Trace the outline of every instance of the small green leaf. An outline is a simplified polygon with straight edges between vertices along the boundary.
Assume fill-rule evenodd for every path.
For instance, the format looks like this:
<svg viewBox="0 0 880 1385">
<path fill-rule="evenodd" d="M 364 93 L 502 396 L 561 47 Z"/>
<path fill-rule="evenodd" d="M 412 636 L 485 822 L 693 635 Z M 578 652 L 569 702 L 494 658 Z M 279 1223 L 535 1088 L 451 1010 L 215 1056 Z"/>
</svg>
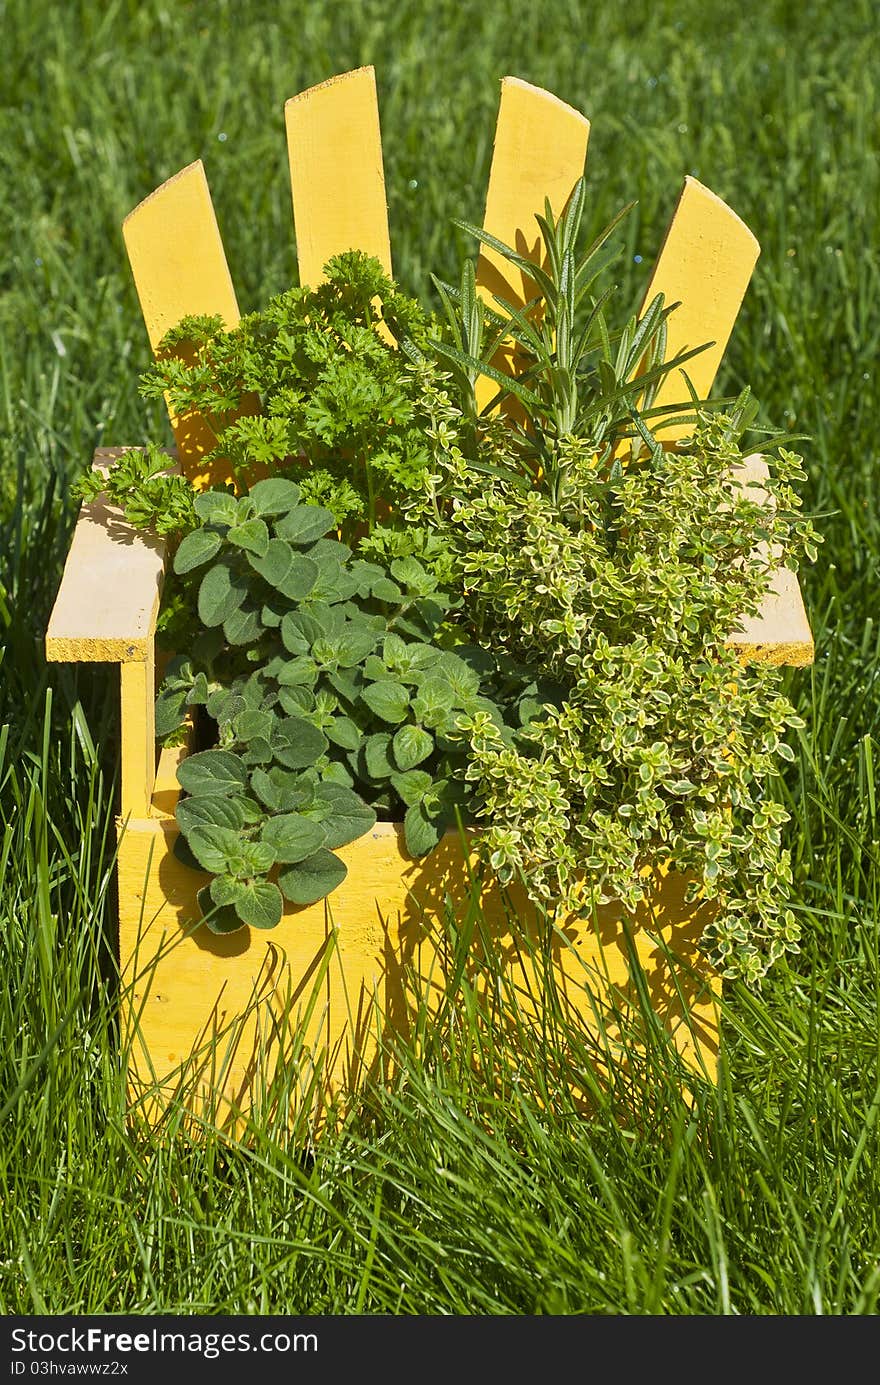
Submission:
<svg viewBox="0 0 880 1385">
<path fill-rule="evenodd" d="M 240 798 L 228 795 L 208 794 L 195 797 L 184 797 L 179 801 L 175 810 L 175 816 L 179 826 L 187 835 L 191 832 L 208 826 L 223 827 L 238 833 L 244 825 L 248 815 L 243 802 Z"/>
<path fill-rule="evenodd" d="M 339 886 L 346 877 L 348 869 L 341 860 L 327 849 L 321 849 L 312 856 L 297 864 L 288 867 L 279 872 L 278 882 L 284 896 L 294 904 L 305 905 L 317 902 Z"/>
<path fill-rule="evenodd" d="M 327 838 L 323 824 L 294 812 L 269 818 L 262 829 L 261 840 L 272 848 L 277 861 L 283 864 L 292 864 L 303 860 L 324 845 Z"/>
<path fill-rule="evenodd" d="M 247 605 L 243 605 L 223 621 L 223 631 L 229 643 L 233 645 L 244 645 L 254 643 L 263 632 L 263 626 L 258 609 Z"/>
<path fill-rule="evenodd" d="M 316 786 L 300 773 L 289 771 L 274 766 L 268 771 L 258 768 L 254 770 L 251 776 L 251 787 L 262 803 L 275 813 L 304 812 L 315 802 Z"/>
<path fill-rule="evenodd" d="M 232 573 L 224 561 L 207 570 L 201 582 L 198 595 L 198 615 L 203 624 L 210 627 L 219 626 L 241 606 L 247 594 L 247 583 L 240 575 Z"/>
<path fill-rule="evenodd" d="M 254 554 L 259 558 L 266 557 L 269 546 L 269 533 L 265 522 L 259 518 L 254 518 L 233 526 L 228 530 L 227 538 L 230 543 L 250 554 Z"/>
<path fill-rule="evenodd" d="M 410 705 L 410 698 L 408 689 L 398 682 L 390 680 L 383 680 L 371 683 L 365 686 L 361 694 L 361 698 L 375 715 L 388 722 L 395 724 L 403 720 Z"/>
<path fill-rule="evenodd" d="M 436 816 L 429 815 L 420 803 L 408 808 L 404 821 L 404 835 L 407 849 L 412 856 L 419 857 L 426 855 L 437 846 L 442 837 L 446 825 L 445 816 L 441 814 Z"/>
<path fill-rule="evenodd" d="M 434 748 L 433 738 L 421 727 L 409 724 L 401 727 L 395 734 L 392 742 L 394 759 L 401 772 L 412 769 L 431 754 Z"/>
<path fill-rule="evenodd" d="M 278 537 L 301 546 L 311 544 L 335 527 L 335 519 L 330 511 L 320 506 L 298 505 L 277 522 L 275 527 Z"/>
<path fill-rule="evenodd" d="M 428 772 L 413 769 L 399 774 L 391 775 L 391 783 L 404 803 L 411 806 L 421 803 L 433 784 L 433 778 Z"/>
<path fill-rule="evenodd" d="M 375 810 L 363 802 L 356 792 L 331 782 L 323 782 L 316 787 L 316 799 L 328 805 L 330 809 L 329 815 L 322 819 L 321 825 L 326 835 L 325 846 L 331 849 L 341 847 L 362 836 L 374 826 L 376 821 Z"/>
<path fill-rule="evenodd" d="M 248 493 L 258 515 L 263 516 L 273 516 L 286 514 L 298 504 L 301 489 L 293 482 L 280 478 L 270 478 L 258 482 L 251 486 Z"/>
<path fill-rule="evenodd" d="M 314 764 L 326 750 L 328 742 L 324 735 L 313 725 L 299 717 L 291 716 L 277 722 L 274 728 L 271 743 L 276 759 L 284 766 L 292 769 L 303 768 Z"/>
<path fill-rule="evenodd" d="M 158 738 L 163 738 L 175 731 L 183 724 L 186 718 L 187 694 L 185 689 L 173 691 L 160 690 L 155 705 L 155 733 Z"/>
<path fill-rule="evenodd" d="M 283 912 L 283 900 L 280 890 L 273 882 L 263 879 L 259 879 L 246 883 L 241 883 L 234 907 L 238 915 L 245 924 L 258 929 L 267 930 L 276 927 L 281 920 Z"/>
<path fill-rule="evenodd" d="M 372 583 L 372 594 L 375 598 L 384 602 L 396 604 L 403 599 L 403 590 L 387 577 L 383 575 Z"/>
<path fill-rule="evenodd" d="M 299 601 L 313 593 L 319 578 L 319 566 L 305 555 L 294 553 L 290 566 L 284 578 L 276 586 L 281 595 L 292 601 Z"/>
<path fill-rule="evenodd" d="M 367 740 L 364 747 L 365 762 L 368 774 L 375 779 L 387 778 L 396 772 L 396 767 L 390 758 L 391 740 L 390 734 L 384 733 L 371 735 Z"/>
<path fill-rule="evenodd" d="M 354 704 L 360 695 L 364 683 L 359 668 L 355 667 L 349 669 L 333 671 L 325 675 L 327 682 L 337 694 L 350 704 Z"/>
<path fill-rule="evenodd" d="M 435 590 L 437 585 L 436 579 L 430 575 L 416 557 L 410 557 L 395 559 L 390 566 L 390 570 L 392 577 L 418 596 L 426 596 Z"/>
<path fill-rule="evenodd" d="M 448 726 L 455 703 L 455 697 L 448 683 L 442 679 L 432 676 L 421 683 L 412 704 L 413 714 L 418 722 L 432 729 Z"/>
<path fill-rule="evenodd" d="M 175 573 L 182 575 L 187 573 L 213 558 L 220 549 L 222 542 L 221 535 L 217 532 L 199 528 L 186 535 L 182 540 L 175 555 L 173 566 Z"/>
<path fill-rule="evenodd" d="M 270 738 L 275 718 L 271 712 L 248 707 L 234 718 L 232 725 L 233 733 L 237 742 L 247 742 L 257 737 Z"/>
<path fill-rule="evenodd" d="M 280 687 L 278 697 L 278 701 L 284 712 L 290 716 L 298 717 L 314 707 L 314 698 L 311 691 L 307 685 L 298 685 L 289 687 Z"/>
<path fill-rule="evenodd" d="M 237 504 L 235 497 L 228 492 L 221 490 L 210 489 L 195 496 L 193 504 L 196 515 L 204 522 L 231 526 L 236 522 Z"/>
<path fill-rule="evenodd" d="M 186 832 L 187 841 L 195 857 L 203 868 L 213 874 L 220 874 L 228 870 L 233 874 L 240 864 L 241 850 L 241 839 L 239 830 L 206 823 L 193 827 Z"/>
<path fill-rule="evenodd" d="M 239 757 L 229 751 L 213 749 L 189 755 L 181 763 L 177 771 L 177 777 L 182 787 L 191 795 L 203 795 L 236 794 L 247 785 L 247 773 Z"/>
<path fill-rule="evenodd" d="M 323 729 L 330 741 L 344 749 L 351 750 L 356 750 L 360 744 L 363 737 L 362 732 L 352 720 L 346 717 L 338 716 L 333 718 Z"/>
<path fill-rule="evenodd" d="M 203 919 L 211 932 L 220 935 L 231 933 L 241 930 L 245 925 L 231 905 L 217 906 L 211 896 L 210 887 L 206 886 L 197 892 L 197 900 Z"/>
<path fill-rule="evenodd" d="M 361 663 L 375 646 L 377 638 L 376 631 L 367 623 L 349 619 L 346 623 L 337 639 L 337 660 L 340 668 L 352 667 Z"/>
<path fill-rule="evenodd" d="M 304 654 L 285 661 L 275 676 L 276 680 L 280 687 L 296 687 L 304 685 L 313 685 L 317 676 L 317 666 L 312 658 Z"/>
<path fill-rule="evenodd" d="M 327 632 L 322 621 L 309 611 L 300 610 L 285 614 L 281 624 L 281 632 L 284 645 L 290 652 L 299 655 L 308 653 L 314 644 L 327 636 Z"/>
<path fill-rule="evenodd" d="M 265 553 L 261 555 L 252 552 L 248 552 L 248 560 L 252 568 L 271 586 L 277 589 L 287 576 L 293 563 L 295 554 L 291 546 L 280 539 L 272 538 L 268 543 Z"/>
</svg>

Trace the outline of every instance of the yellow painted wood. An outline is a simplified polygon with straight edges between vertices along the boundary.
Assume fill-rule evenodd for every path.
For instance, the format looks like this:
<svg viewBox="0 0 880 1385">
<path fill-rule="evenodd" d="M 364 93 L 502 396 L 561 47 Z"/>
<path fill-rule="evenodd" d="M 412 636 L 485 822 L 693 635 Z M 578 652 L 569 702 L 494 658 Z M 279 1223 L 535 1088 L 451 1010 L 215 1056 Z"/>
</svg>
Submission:
<svg viewBox="0 0 880 1385">
<path fill-rule="evenodd" d="M 47 660 L 58 662 L 114 662 L 143 661 L 150 657 L 164 574 L 165 540 L 136 531 L 125 522 L 122 512 L 101 498 L 81 508 L 59 589 L 47 629 L 45 645 Z M 96 453 L 97 461 L 111 459 L 119 449 Z"/>
<path fill-rule="evenodd" d="M 157 750 L 155 731 L 155 666 L 151 641 L 148 657 L 140 662 L 123 662 L 120 667 L 121 743 L 121 815 L 123 819 L 130 814 L 141 819 L 149 814 L 154 786 Z"/>
<path fill-rule="evenodd" d="M 773 576 L 769 591 L 759 612 L 754 616 L 745 618 L 727 643 L 739 651 L 743 662 L 766 662 L 779 665 L 805 667 L 813 663 L 815 652 L 813 638 L 796 575 L 786 568 L 778 568 Z M 769 475 L 768 463 L 762 455 L 755 454 L 745 458 L 733 471 L 733 479 L 741 486 L 748 487 L 751 498 L 764 504 L 773 504 L 772 497 L 764 485 Z M 766 544 L 758 546 L 766 555 Z M 774 556 L 778 559 L 780 552 L 777 546 Z"/>
<path fill-rule="evenodd" d="M 659 292 L 663 294 L 666 304 L 680 303 L 668 320 L 667 360 L 684 350 L 710 342 L 715 343 L 683 365 L 701 400 L 708 397 L 761 249 L 757 240 L 742 220 L 721 199 L 692 177 L 687 176 L 645 295 L 642 312 Z M 662 382 L 655 404 L 687 403 L 690 396 L 679 371 L 674 371 Z M 689 433 L 688 425 L 664 427 L 655 421 L 654 429 L 666 443 Z"/>
<path fill-rule="evenodd" d="M 146 1099 L 146 1113 L 156 1116 L 188 1068 L 190 1109 L 211 1098 L 244 1109 L 279 1057 L 287 1064 L 294 1100 L 317 1078 L 321 1098 L 355 1086 L 363 1073 L 383 1070 L 382 1037 L 408 1033 L 419 1000 L 436 1010 L 444 994 L 452 963 L 441 919 L 450 899 L 461 924 L 472 901 L 460 838 L 450 833 L 425 863 L 406 855 L 400 825 L 384 824 L 340 851 L 350 875 L 325 903 L 289 911 L 271 934 L 249 930 L 219 938 L 190 923 L 197 915 L 194 891 L 208 879 L 183 867 L 171 853 L 176 826 L 166 819 L 130 823 L 121 840 L 119 859 L 120 937 L 124 1027 L 132 1043 L 131 1073 L 133 1092 L 141 1096 L 156 1081 L 162 1089 Z M 488 931 L 474 938 L 468 965 L 469 980 L 489 1003 L 485 959 L 500 964 L 510 990 L 506 1004 L 493 1010 L 492 1025 L 539 1024 L 543 948 L 547 947 L 562 1005 L 595 1045 L 596 1068 L 602 1070 L 620 1049 L 621 1009 L 636 1013 L 636 991 L 619 911 L 603 908 L 595 923 L 567 919 L 545 937 L 522 897 L 506 901 L 495 888 L 478 893 Z M 652 911 L 645 910 L 631 936 L 657 1014 L 688 1063 L 712 1077 L 717 1053 L 717 999 L 721 982 L 696 949 L 705 914 L 683 902 L 684 880 L 656 871 Z M 677 966 L 664 955 L 664 945 L 680 958 Z"/>
<path fill-rule="evenodd" d="M 580 113 L 549 92 L 512 76 L 502 79 L 501 94 L 483 225 L 485 230 L 535 263 L 542 264 L 547 250 L 534 215 L 543 213 L 548 198 L 555 218 L 561 214 L 584 170 L 591 123 Z M 520 308 L 536 295 L 535 282 L 489 247 L 481 246 L 476 271 L 477 291 L 491 307 L 497 295 Z M 477 400 L 481 409 L 497 391 L 497 385 L 485 377 L 478 381 Z M 517 364 L 513 351 L 501 351 L 493 362 L 497 369 L 516 374 Z"/>
<path fill-rule="evenodd" d="M 376 257 L 390 276 L 391 258 L 380 129 L 374 67 L 366 66 L 329 79 L 286 101 L 285 115 L 300 285 L 313 287 L 323 282 L 323 266 L 332 255 L 356 248 Z"/>
<path fill-rule="evenodd" d="M 228 329 L 237 325 L 240 315 L 202 162 L 198 159 L 160 186 L 128 215 L 123 223 L 123 235 L 151 346 L 154 352 L 165 333 L 185 315 L 220 315 Z M 201 485 L 228 480 L 228 469 L 223 465 L 206 466 L 202 458 L 217 444 L 213 432 L 198 414 L 190 413 L 178 418 L 170 411 L 179 457 L 185 473 Z M 185 358 L 185 348 L 178 353 Z"/>
</svg>

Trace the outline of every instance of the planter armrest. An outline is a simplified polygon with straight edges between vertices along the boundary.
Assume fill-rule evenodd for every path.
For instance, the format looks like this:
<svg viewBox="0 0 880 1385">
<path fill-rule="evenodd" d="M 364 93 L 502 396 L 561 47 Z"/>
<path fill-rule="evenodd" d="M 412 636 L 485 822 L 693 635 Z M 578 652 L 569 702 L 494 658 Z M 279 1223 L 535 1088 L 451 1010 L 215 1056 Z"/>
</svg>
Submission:
<svg viewBox="0 0 880 1385">
<path fill-rule="evenodd" d="M 813 663 L 815 651 L 813 638 L 796 575 L 791 569 L 779 568 L 773 573 L 768 592 L 758 613 L 743 619 L 740 627 L 731 634 L 726 644 L 737 650 L 743 663 L 759 662 L 803 668 Z M 734 471 L 734 479 L 741 485 L 750 487 L 755 497 L 769 503 L 769 495 L 760 485 L 768 477 L 768 464 L 762 456 L 756 454 L 746 458 Z"/>
<path fill-rule="evenodd" d="M 134 529 L 103 496 L 82 506 L 47 630 L 45 643 L 47 661 L 119 663 L 121 680 L 122 772 L 121 812 L 123 816 L 148 817 L 155 776 L 154 698 L 155 694 L 154 635 L 165 569 L 165 540 Z M 124 449 L 99 449 L 92 465 L 105 470 Z"/>
</svg>

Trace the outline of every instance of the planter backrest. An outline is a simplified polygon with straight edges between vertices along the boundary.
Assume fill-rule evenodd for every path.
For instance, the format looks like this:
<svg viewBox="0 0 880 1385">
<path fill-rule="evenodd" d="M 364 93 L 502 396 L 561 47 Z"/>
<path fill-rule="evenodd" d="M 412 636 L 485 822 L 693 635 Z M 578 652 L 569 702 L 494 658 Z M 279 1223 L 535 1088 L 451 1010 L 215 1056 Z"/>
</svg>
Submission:
<svg viewBox="0 0 880 1385">
<path fill-rule="evenodd" d="M 300 284 L 315 285 L 331 255 L 357 248 L 377 257 L 390 274 L 392 265 L 374 68 L 366 66 L 333 78 L 288 100 L 285 115 Z M 686 178 L 645 293 L 643 308 L 659 292 L 677 306 L 668 322 L 668 355 L 709 342 L 714 344 L 688 362 L 688 374 L 700 398 L 708 396 L 760 250 L 755 237 L 730 208 L 695 179 Z M 219 315 L 230 328 L 239 321 L 239 310 L 202 162 L 198 159 L 162 185 L 125 218 L 123 234 L 152 348 L 185 314 Z M 590 121 L 550 93 L 513 77 L 503 79 L 483 225 L 494 236 L 539 263 L 544 249 L 535 218 L 548 199 L 556 217 L 561 213 L 585 167 Z M 227 479 L 221 467 L 208 468 L 203 459 L 214 439 L 197 415 L 172 419 L 180 462 L 186 473 L 201 485 Z M 477 262 L 478 291 L 489 302 L 495 293 L 521 305 L 529 294 L 521 278 L 499 255 L 484 247 Z M 682 398 L 682 383 L 668 375 L 657 396 L 657 404 Z M 671 442 L 681 430 L 671 426 L 662 435 Z"/>
</svg>

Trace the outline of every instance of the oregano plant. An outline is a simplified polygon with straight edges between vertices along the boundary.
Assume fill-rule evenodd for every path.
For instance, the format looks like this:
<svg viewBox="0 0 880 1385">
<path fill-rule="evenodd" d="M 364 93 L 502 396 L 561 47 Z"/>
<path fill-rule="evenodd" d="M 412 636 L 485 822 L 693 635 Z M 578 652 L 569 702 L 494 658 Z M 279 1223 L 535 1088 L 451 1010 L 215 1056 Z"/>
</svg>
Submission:
<svg viewBox="0 0 880 1385">
<path fill-rule="evenodd" d="M 210 490 L 194 498 L 197 525 L 183 538 L 174 558 L 174 571 L 189 583 L 202 630 L 189 653 L 171 662 L 156 703 L 157 734 L 173 735 L 193 709 L 201 708 L 216 728 L 214 746 L 188 755 L 177 772 L 184 794 L 176 808 L 177 821 L 190 859 L 214 877 L 198 896 L 203 913 L 213 931 L 276 927 L 285 903 L 308 905 L 332 892 L 347 872 L 336 850 L 369 831 L 379 816 L 403 820 L 407 849 L 415 856 L 428 854 L 459 813 L 474 816 L 460 727 L 468 717 L 487 716 L 504 739 L 514 743 L 514 726 L 535 707 L 536 686 L 517 668 L 502 669 L 481 650 L 462 645 L 453 620 L 455 601 L 414 556 L 393 559 L 388 567 L 362 559 L 336 538 L 331 511 L 302 502 L 298 484 L 275 477 L 255 484 L 245 496 Z"/>
</svg>

